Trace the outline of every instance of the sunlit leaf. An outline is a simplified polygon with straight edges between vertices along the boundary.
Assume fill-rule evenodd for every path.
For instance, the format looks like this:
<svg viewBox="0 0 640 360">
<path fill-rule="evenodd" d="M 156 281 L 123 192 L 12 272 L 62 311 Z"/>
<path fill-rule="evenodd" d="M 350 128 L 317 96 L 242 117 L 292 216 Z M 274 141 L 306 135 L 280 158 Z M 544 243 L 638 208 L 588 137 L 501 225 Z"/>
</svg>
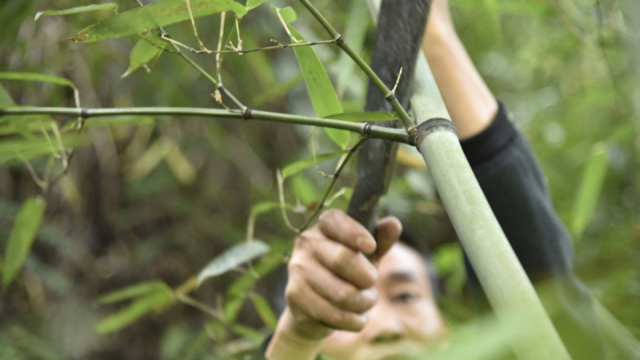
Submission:
<svg viewBox="0 0 640 360">
<path fill-rule="evenodd" d="M 252 302 L 260 317 L 263 321 L 271 330 L 275 330 L 277 323 L 277 318 L 267 301 L 263 297 L 253 292 L 250 296 Z"/>
<path fill-rule="evenodd" d="M 63 86 L 68 86 L 75 89 L 75 85 L 69 80 L 65 78 L 49 75 L 37 73 L 15 72 L 0 72 L 0 80 L 11 80 L 28 81 L 45 82 Z"/>
<path fill-rule="evenodd" d="M 159 311 L 165 308 L 174 302 L 174 299 L 171 292 L 165 291 L 155 291 L 141 298 L 139 298 L 123 309 L 113 314 L 107 316 L 97 323 L 95 327 L 96 333 L 105 334 L 117 331 L 131 324 L 143 316 L 154 310 Z"/>
<path fill-rule="evenodd" d="M 37 232 L 40 226 L 46 206 L 46 201 L 42 198 L 31 197 L 25 201 L 17 215 L 10 233 L 5 253 L 5 259 L 2 270 L 3 287 L 5 288 L 14 280 L 24 261 L 36 237 Z"/>
<path fill-rule="evenodd" d="M 346 113 L 336 114 L 325 116 L 325 118 L 332 119 L 349 121 L 356 122 L 373 122 L 388 121 L 399 120 L 397 113 L 390 111 L 391 112 L 379 111 L 373 112 L 360 112 Z"/>
<path fill-rule="evenodd" d="M 593 216 L 606 174 L 608 165 L 609 151 L 606 145 L 602 143 L 597 143 L 592 147 L 590 156 L 584 168 L 578 191 L 573 203 L 571 229 L 575 240 L 579 239 L 584 229 Z"/>
<path fill-rule="evenodd" d="M 188 9 L 184 0 L 162 0 L 148 5 L 124 12 L 111 18 L 90 26 L 84 29 L 70 40 L 77 42 L 93 42 L 127 36 L 147 32 L 156 28 L 180 22 L 190 19 Z M 191 9 L 194 18 L 210 15 L 230 10 L 239 15 L 247 14 L 244 6 L 232 0 L 190 0 Z"/>
<path fill-rule="evenodd" d="M 121 289 L 102 296 L 97 300 L 102 304 L 107 304 L 140 297 L 146 295 L 150 293 L 161 291 L 172 291 L 164 282 L 158 281 L 154 281 L 152 282 L 147 282 L 138 284 Z"/>
<path fill-rule="evenodd" d="M 247 0 L 246 6 L 247 10 L 250 10 L 257 7 L 268 0 Z"/>
<path fill-rule="evenodd" d="M 341 151 L 319 155 L 318 156 L 305 159 L 301 160 L 289 165 L 283 169 L 282 174 L 283 178 L 289 177 L 301 171 L 314 165 L 340 156 L 349 152 L 346 149 L 345 151 Z"/>
<path fill-rule="evenodd" d="M 126 72 L 120 77 L 122 78 L 126 77 L 139 68 L 144 65 L 148 66 L 157 60 L 169 43 L 160 39 L 155 33 L 149 33 L 145 36 L 138 40 L 131 51 L 130 56 L 130 64 Z"/>
<path fill-rule="evenodd" d="M 197 286 L 199 286 L 206 279 L 220 275 L 248 261 L 264 254 L 268 252 L 270 248 L 268 245 L 258 240 L 252 240 L 252 241 L 240 243 L 227 250 L 209 263 L 198 275 Z"/>
<path fill-rule="evenodd" d="M 94 11 L 105 10 L 112 10 L 117 13 L 118 5 L 113 3 L 107 3 L 103 4 L 96 4 L 84 6 L 80 6 L 72 8 L 60 10 L 50 10 L 37 12 L 33 21 L 37 21 L 41 16 L 54 16 L 74 14 Z"/>
</svg>

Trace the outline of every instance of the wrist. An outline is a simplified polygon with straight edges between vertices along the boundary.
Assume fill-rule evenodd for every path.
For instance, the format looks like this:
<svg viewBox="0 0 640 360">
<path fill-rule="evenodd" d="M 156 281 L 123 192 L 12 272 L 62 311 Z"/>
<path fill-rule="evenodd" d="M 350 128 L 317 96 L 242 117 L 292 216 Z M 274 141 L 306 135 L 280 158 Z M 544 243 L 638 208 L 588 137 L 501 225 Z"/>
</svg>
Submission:
<svg viewBox="0 0 640 360">
<path fill-rule="evenodd" d="M 312 336 L 302 333 L 296 325 L 296 321 L 293 315 L 287 307 L 279 320 L 278 325 L 274 334 L 265 353 L 265 357 L 270 360 L 314 360 L 319 353 L 323 342 L 329 332 L 324 336 L 316 334 Z"/>
</svg>

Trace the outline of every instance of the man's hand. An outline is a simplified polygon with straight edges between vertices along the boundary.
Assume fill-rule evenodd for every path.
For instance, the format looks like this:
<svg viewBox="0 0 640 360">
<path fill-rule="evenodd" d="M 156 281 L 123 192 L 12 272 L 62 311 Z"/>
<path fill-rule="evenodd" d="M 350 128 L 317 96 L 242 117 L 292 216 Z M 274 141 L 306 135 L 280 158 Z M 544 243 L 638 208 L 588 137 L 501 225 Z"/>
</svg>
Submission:
<svg viewBox="0 0 640 360">
<path fill-rule="evenodd" d="M 321 215 L 317 225 L 300 235 L 296 240 L 292 257 L 289 263 L 289 281 L 286 288 L 287 308 L 279 326 L 305 339 L 318 340 L 327 337 L 333 329 L 360 331 L 367 323 L 367 312 L 377 301 L 377 293 L 374 287 L 377 277 L 377 270 L 374 265 L 384 255 L 400 236 L 402 226 L 396 217 L 388 217 L 379 221 L 375 233 L 375 238 L 362 226 L 343 212 L 338 210 L 328 210 Z M 364 256 L 369 255 L 370 259 Z"/>
</svg>

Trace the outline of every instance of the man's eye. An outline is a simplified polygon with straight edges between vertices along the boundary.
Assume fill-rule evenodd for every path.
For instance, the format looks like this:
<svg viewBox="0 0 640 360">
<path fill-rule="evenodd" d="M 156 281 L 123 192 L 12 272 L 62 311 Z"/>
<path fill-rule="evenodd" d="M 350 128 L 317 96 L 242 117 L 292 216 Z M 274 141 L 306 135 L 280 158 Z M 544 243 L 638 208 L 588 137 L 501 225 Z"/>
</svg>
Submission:
<svg viewBox="0 0 640 360">
<path fill-rule="evenodd" d="M 410 292 L 404 292 L 397 296 L 394 300 L 395 302 L 402 303 L 409 303 L 414 301 L 418 299 L 418 295 L 416 293 Z"/>
</svg>

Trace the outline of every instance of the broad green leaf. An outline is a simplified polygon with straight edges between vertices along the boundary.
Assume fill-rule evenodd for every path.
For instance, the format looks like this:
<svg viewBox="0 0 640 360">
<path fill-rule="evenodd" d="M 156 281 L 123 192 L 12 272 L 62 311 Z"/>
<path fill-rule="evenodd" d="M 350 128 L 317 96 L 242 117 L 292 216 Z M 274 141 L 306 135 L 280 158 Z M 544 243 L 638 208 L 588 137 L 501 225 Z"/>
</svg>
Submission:
<svg viewBox="0 0 640 360">
<path fill-rule="evenodd" d="M 248 261 L 268 252 L 270 248 L 268 245 L 258 240 L 251 240 L 251 241 L 238 244 L 224 252 L 209 263 L 198 275 L 197 286 L 199 286 L 206 279 L 220 275 Z"/>
<path fill-rule="evenodd" d="M 283 169 L 282 173 L 283 179 L 291 176 L 301 171 L 314 165 L 340 156 L 347 153 L 349 151 L 347 150 L 324 154 L 309 158 L 301 160 L 289 165 Z"/>
<path fill-rule="evenodd" d="M 256 215 L 262 214 L 272 210 L 279 209 L 280 205 L 278 202 L 262 202 L 252 206 L 251 213 L 251 214 Z"/>
<path fill-rule="evenodd" d="M 159 311 L 165 308 L 174 302 L 174 299 L 171 292 L 161 290 L 163 291 L 156 291 L 136 300 L 123 309 L 113 314 L 107 316 L 97 323 L 95 327 L 96 332 L 103 334 L 111 333 L 119 330 L 131 324 L 141 317 L 154 310 Z"/>
<path fill-rule="evenodd" d="M 275 330 L 277 323 L 277 318 L 267 301 L 263 297 L 253 292 L 250 296 L 252 302 L 260 317 L 263 321 L 269 328 L 271 330 Z"/>
<path fill-rule="evenodd" d="M 298 46 L 293 48 L 301 68 L 312 104 L 318 117 L 324 117 L 333 114 L 343 113 L 343 109 L 333 86 L 321 61 L 311 46 Z M 344 149 L 348 145 L 350 138 L 349 131 L 324 128 L 324 130 L 331 139 L 339 146 Z M 285 21 L 294 20 L 294 13 L 286 8 L 279 11 Z M 295 39 L 299 41 L 304 40 L 304 37 L 293 27 L 289 25 L 289 30 Z M 277 10 L 273 6 L 274 12 Z"/>
<path fill-rule="evenodd" d="M 0 72 L 0 80 L 11 80 L 28 81 L 45 82 L 63 86 L 68 86 L 75 89 L 75 85 L 69 80 L 65 78 L 49 75 L 37 73 L 15 72 Z"/>
<path fill-rule="evenodd" d="M 296 21 L 297 19 L 297 14 L 293 8 L 289 6 L 281 9 L 279 9 L 280 15 L 287 24 L 289 24 Z M 272 5 L 272 10 L 274 10 L 274 12 L 276 8 Z M 301 37 L 296 39 L 301 40 Z"/>
<path fill-rule="evenodd" d="M 160 291 L 172 291 L 164 282 L 158 281 L 154 281 L 152 282 L 147 282 L 138 284 L 121 289 L 102 296 L 98 299 L 99 303 L 103 304 L 107 304 L 140 297 L 147 294 Z"/>
<path fill-rule="evenodd" d="M 308 178 L 301 174 L 301 175 L 293 177 L 291 181 L 291 188 L 294 196 L 298 198 L 301 203 L 305 205 L 309 205 L 313 203 L 319 199 L 316 188 L 312 182 Z"/>
<path fill-rule="evenodd" d="M 268 0 L 247 0 L 246 5 L 247 10 L 250 10 L 257 7 Z"/>
<path fill-rule="evenodd" d="M 130 54 L 130 64 L 126 72 L 120 77 L 123 78 L 129 75 L 134 71 L 144 65 L 147 65 L 156 61 L 162 53 L 169 43 L 160 39 L 155 33 L 148 33 L 146 36 L 141 38 L 134 46 Z"/>
<path fill-rule="evenodd" d="M 575 240 L 578 241 L 584 229 L 593 216 L 606 174 L 608 165 L 609 151 L 606 145 L 602 143 L 597 143 L 592 147 L 590 156 L 585 166 L 582 176 L 578 191 L 573 204 L 571 228 Z"/>
<path fill-rule="evenodd" d="M 94 11 L 105 10 L 113 10 L 117 14 L 118 5 L 113 3 L 106 3 L 104 4 L 96 4 L 71 8 L 67 9 L 59 10 L 50 10 L 37 12 L 33 21 L 37 21 L 41 16 L 54 16 L 74 14 Z"/>
<path fill-rule="evenodd" d="M 375 122 L 388 121 L 399 120 L 397 113 L 391 111 L 387 112 L 383 111 L 377 111 L 373 112 L 362 112 L 344 113 L 329 115 L 324 118 L 332 119 L 348 121 L 357 122 Z"/>
<path fill-rule="evenodd" d="M 162 0 L 148 5 L 124 12 L 111 18 L 90 26 L 84 29 L 70 40 L 76 42 L 93 42 L 127 36 L 147 32 L 156 28 L 188 20 L 190 19 L 185 0 Z M 244 6 L 232 0 L 190 0 L 191 9 L 194 18 L 206 16 L 230 10 L 239 15 L 247 14 Z"/>
<path fill-rule="evenodd" d="M 10 234 L 5 253 L 5 260 L 2 270 L 3 287 L 5 288 L 14 280 L 24 261 L 35 239 L 36 235 L 41 223 L 46 206 L 46 201 L 42 198 L 36 198 L 32 197 L 25 201 L 17 215 L 12 229 Z"/>
</svg>

